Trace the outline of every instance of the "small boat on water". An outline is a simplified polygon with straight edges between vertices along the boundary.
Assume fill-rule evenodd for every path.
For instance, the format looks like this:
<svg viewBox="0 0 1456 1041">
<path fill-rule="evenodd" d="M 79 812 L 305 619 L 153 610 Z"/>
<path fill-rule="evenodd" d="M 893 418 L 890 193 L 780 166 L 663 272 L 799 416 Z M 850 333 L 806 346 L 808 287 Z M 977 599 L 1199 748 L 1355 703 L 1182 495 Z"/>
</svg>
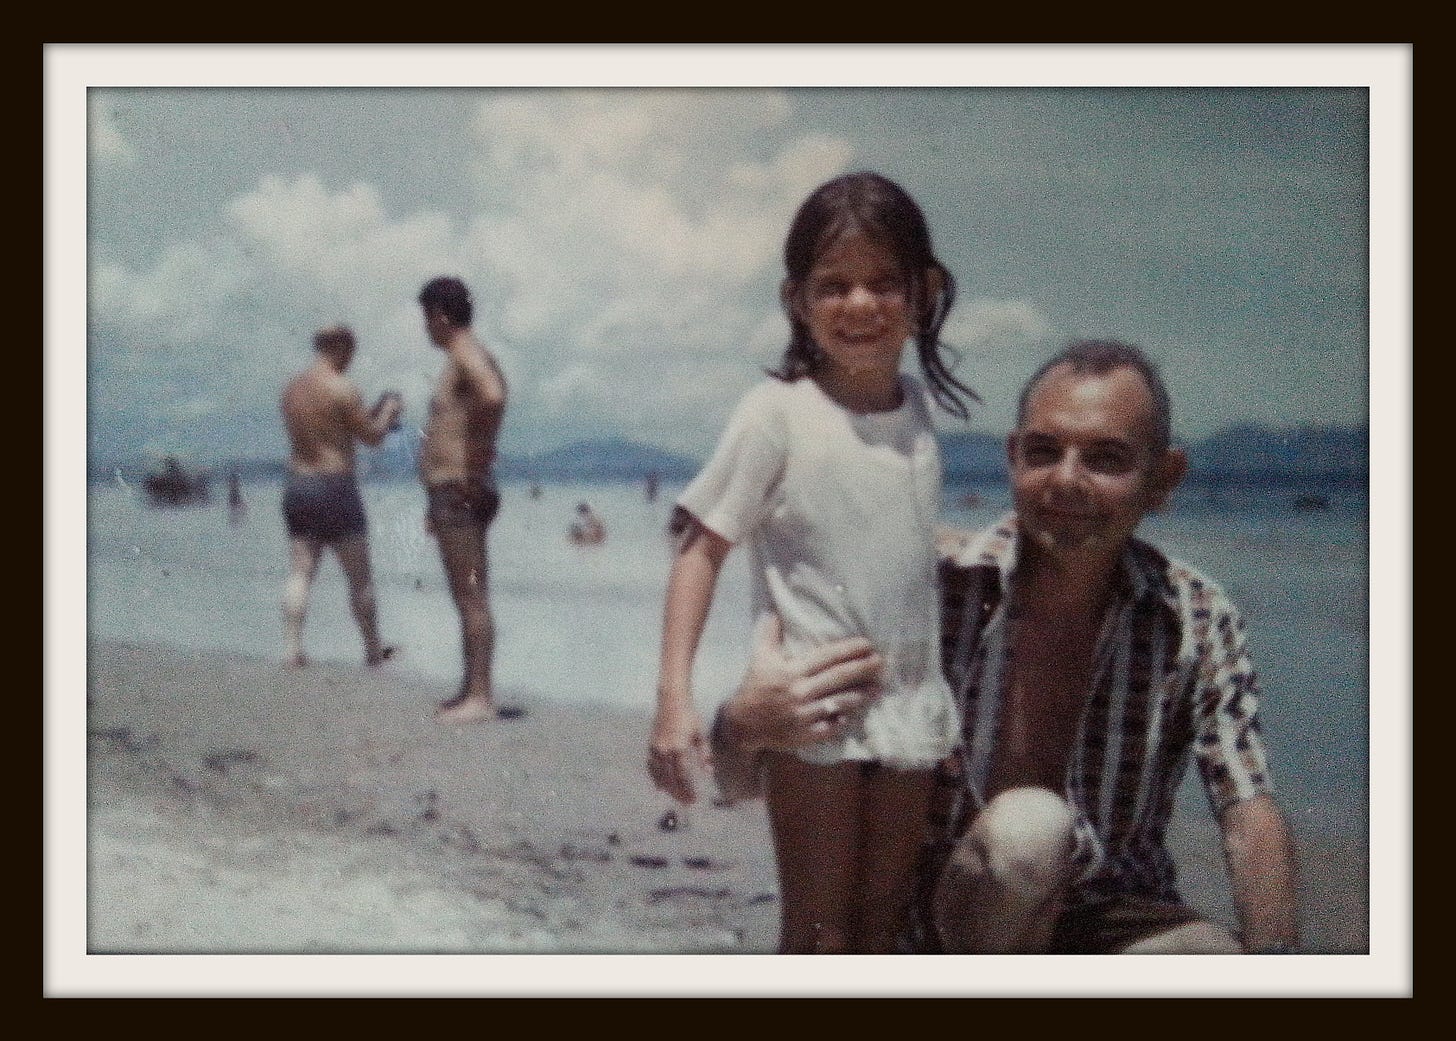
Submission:
<svg viewBox="0 0 1456 1041">
<path fill-rule="evenodd" d="M 173 456 L 167 456 L 161 468 L 147 474 L 142 481 L 144 490 L 153 505 L 171 507 L 204 503 L 210 499 L 208 476 L 202 471 L 189 471 Z"/>
<path fill-rule="evenodd" d="M 1295 511 L 1303 513 L 1326 511 L 1332 507 L 1328 496 L 1321 494 L 1302 494 L 1295 498 L 1292 505 Z"/>
</svg>

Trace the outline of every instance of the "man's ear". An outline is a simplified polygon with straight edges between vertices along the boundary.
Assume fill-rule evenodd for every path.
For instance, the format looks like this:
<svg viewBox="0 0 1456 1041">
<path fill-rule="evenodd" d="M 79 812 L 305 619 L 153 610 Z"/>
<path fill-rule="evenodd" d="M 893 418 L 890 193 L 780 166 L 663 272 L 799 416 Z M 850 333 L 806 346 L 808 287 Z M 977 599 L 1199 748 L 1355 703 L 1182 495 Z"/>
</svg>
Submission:
<svg viewBox="0 0 1456 1041">
<path fill-rule="evenodd" d="M 1155 498 L 1151 509 L 1158 510 L 1163 509 L 1173 494 L 1185 478 L 1188 470 L 1188 459 L 1185 449 L 1170 447 L 1155 465 L 1153 494 Z"/>
</svg>

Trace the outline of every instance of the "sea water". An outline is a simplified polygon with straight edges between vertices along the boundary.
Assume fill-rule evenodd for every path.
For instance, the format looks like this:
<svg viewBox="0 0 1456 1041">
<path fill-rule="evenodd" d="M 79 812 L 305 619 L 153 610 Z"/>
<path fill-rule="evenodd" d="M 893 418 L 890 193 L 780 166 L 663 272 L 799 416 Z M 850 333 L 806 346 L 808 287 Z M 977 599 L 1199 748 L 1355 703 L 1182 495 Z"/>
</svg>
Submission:
<svg viewBox="0 0 1456 1041">
<path fill-rule="evenodd" d="M 1348 832 L 1363 832 L 1367 821 L 1369 677 L 1368 525 L 1363 491 L 1334 493 L 1328 509 L 1300 513 L 1287 489 L 1185 491 L 1168 512 L 1148 517 L 1140 533 L 1218 581 L 1244 613 L 1262 687 L 1261 715 L 1281 798 L 1296 814 Z M 501 701 L 526 705 L 540 701 L 601 702 L 641 718 L 644 736 L 654 704 L 663 597 L 672 552 L 666 529 L 677 487 L 665 484 L 653 502 L 634 484 L 544 484 L 535 498 L 526 483 L 504 485 L 502 508 L 489 536 L 489 587 L 497 628 L 495 675 Z M 257 481 L 242 487 L 248 512 L 234 523 L 225 500 L 190 508 L 156 509 L 134 490 L 114 484 L 92 487 L 88 493 L 87 626 L 91 638 L 224 651 L 282 660 L 281 593 L 289 559 L 278 482 Z M 409 482 L 366 482 L 362 488 L 367 513 L 381 633 L 403 651 L 387 668 L 412 672 L 448 698 L 461 680 L 459 628 L 433 541 L 423 526 L 423 493 Z M 724 568 L 697 660 L 694 684 L 705 716 L 740 677 L 749 642 L 749 587 L 744 554 L 734 553 Z M 314 661 L 360 662 L 364 651 L 348 607 L 346 583 L 336 561 L 326 553 L 309 604 L 304 646 Z M 1005 487 L 947 488 L 945 523 L 976 528 L 994 522 L 1009 505 Z M 609 537 L 598 547 L 575 547 L 566 537 L 578 503 L 588 502 L 605 520 Z M 1202 801 L 1191 775 L 1184 800 Z"/>
</svg>

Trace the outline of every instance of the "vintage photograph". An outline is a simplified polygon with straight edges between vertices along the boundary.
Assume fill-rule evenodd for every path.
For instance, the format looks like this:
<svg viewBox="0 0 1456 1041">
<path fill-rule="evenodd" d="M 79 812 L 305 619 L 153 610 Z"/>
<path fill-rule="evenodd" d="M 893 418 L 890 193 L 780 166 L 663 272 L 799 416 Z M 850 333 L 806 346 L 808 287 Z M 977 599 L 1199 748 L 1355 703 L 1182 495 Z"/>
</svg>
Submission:
<svg viewBox="0 0 1456 1041">
<path fill-rule="evenodd" d="M 1410 346 L 1377 322 L 1389 216 L 1371 192 L 1380 95 L 1366 82 L 1229 59 L 1220 82 L 1182 83 L 1137 61 L 1178 62 L 1178 47 L 1129 48 L 1131 63 L 1096 47 L 1067 48 L 1083 71 L 1008 83 L 1005 49 L 925 49 L 956 85 L 924 85 L 911 48 L 886 48 L 884 82 L 776 86 L 622 81 L 613 47 L 599 48 L 600 86 L 500 81 L 510 48 L 441 49 L 442 85 L 426 48 L 378 48 L 374 86 L 330 66 L 331 48 L 219 48 L 219 66 L 257 74 L 209 79 L 206 46 L 111 49 L 100 76 L 73 69 L 46 130 L 74 143 L 47 183 L 85 209 L 46 233 L 72 264 L 47 276 L 47 394 L 71 419 L 47 430 L 47 530 L 70 502 L 65 574 L 47 564 L 47 738 L 86 749 L 48 789 L 48 888 L 85 896 L 48 927 L 48 963 L 70 948 L 68 977 L 105 987 L 107 957 L 135 984 L 152 955 L 189 955 L 189 986 L 207 992 L 212 955 L 400 955 L 399 993 L 433 956 L 511 955 L 514 977 L 550 977 L 551 955 L 899 954 L 867 963 L 714 957 L 755 986 L 800 970 L 811 993 L 846 963 L 891 992 L 1024 993 L 1012 955 L 1144 953 L 1036 984 L 1055 993 L 1204 992 L 1214 963 L 1235 991 L 1287 972 L 1290 991 L 1380 953 L 1371 835 L 1402 806 L 1372 804 L 1372 787 L 1409 776 L 1371 737 L 1409 718 L 1408 674 L 1371 637 L 1390 587 L 1372 581 L 1372 543 L 1394 504 L 1371 483 L 1394 428 L 1380 367 L 1408 373 Z"/>
</svg>

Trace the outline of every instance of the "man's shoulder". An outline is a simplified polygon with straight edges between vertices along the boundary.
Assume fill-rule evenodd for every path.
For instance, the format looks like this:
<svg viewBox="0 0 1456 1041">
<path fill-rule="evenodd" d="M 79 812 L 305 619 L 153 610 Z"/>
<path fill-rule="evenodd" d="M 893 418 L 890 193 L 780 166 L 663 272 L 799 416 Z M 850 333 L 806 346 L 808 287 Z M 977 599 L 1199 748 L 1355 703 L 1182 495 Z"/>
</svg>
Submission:
<svg viewBox="0 0 1456 1041">
<path fill-rule="evenodd" d="M 346 374 L 339 371 L 321 376 L 321 387 L 326 394 L 338 404 L 345 405 L 361 400 L 361 394 L 356 383 Z"/>
<path fill-rule="evenodd" d="M 1157 585 L 1183 618 L 1195 622 L 1207 622 L 1216 615 L 1235 613 L 1235 608 L 1223 586 L 1199 567 L 1169 554 L 1157 545 L 1142 539 L 1133 539 L 1129 546 L 1129 559 L 1149 580 Z"/>
<path fill-rule="evenodd" d="M 936 535 L 936 544 L 942 567 L 961 570 L 982 568 L 1000 571 L 1009 569 L 1014 559 L 1015 545 L 1017 535 L 1014 515 L 1008 515 L 991 525 L 980 529 L 938 528 Z"/>
<path fill-rule="evenodd" d="M 323 372 L 316 368 L 308 368 L 293 375 L 286 383 L 281 394 L 285 404 L 294 403 L 301 407 L 317 407 L 314 403 L 321 404 L 329 402 L 347 402 L 358 395 L 357 387 L 347 375 L 337 372 Z"/>
<path fill-rule="evenodd" d="M 447 364 L 459 374 L 470 377 L 469 385 L 478 387 L 481 380 L 504 383 L 504 377 L 497 358 L 485 344 L 472 334 L 460 349 L 449 351 Z"/>
</svg>

